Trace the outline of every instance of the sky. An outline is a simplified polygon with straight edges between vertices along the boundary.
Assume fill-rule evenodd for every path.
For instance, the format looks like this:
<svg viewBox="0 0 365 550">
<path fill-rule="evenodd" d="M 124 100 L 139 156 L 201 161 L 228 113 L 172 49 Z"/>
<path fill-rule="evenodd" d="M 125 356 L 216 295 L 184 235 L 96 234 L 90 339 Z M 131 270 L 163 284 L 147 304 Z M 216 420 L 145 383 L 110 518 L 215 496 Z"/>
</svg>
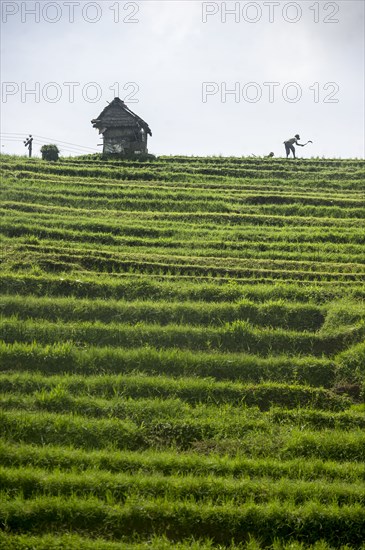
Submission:
<svg viewBox="0 0 365 550">
<path fill-rule="evenodd" d="M 302 143 L 314 142 L 297 151 L 299 157 L 364 158 L 364 103 L 364 0 L 246 1 L 150 0 L 130 1 L 107 0 L 11 1 L 1 0 L 1 153 L 28 155 L 23 140 L 30 134 L 34 135 L 33 156 L 39 156 L 41 144 L 57 143 L 63 156 L 101 151 L 102 138 L 90 123 L 116 95 L 149 124 L 153 134 L 148 141 L 148 151 L 156 155 L 233 156 L 266 155 L 272 151 L 278 158 L 285 155 L 283 141 L 299 133 Z"/>
</svg>

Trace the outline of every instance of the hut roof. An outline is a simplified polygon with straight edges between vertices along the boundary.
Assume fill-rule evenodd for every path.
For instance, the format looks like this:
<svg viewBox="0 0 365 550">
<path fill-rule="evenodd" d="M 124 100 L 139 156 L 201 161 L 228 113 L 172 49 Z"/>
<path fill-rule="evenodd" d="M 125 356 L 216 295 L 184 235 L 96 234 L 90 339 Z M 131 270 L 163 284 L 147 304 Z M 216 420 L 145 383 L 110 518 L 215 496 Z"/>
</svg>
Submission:
<svg viewBox="0 0 365 550">
<path fill-rule="evenodd" d="M 141 118 L 129 109 L 125 103 L 120 98 L 116 97 L 109 105 L 107 105 L 97 118 L 91 121 L 94 128 L 106 128 L 113 127 L 134 125 L 136 124 L 144 129 L 148 134 L 152 136 L 151 130 L 146 122 Z"/>
</svg>

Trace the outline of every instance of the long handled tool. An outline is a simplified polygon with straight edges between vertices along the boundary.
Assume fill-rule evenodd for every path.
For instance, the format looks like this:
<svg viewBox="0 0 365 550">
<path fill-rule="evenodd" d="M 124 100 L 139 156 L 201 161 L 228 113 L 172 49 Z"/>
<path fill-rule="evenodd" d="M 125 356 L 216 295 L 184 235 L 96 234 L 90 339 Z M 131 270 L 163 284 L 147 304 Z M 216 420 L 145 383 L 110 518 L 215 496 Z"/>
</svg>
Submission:
<svg viewBox="0 0 365 550">
<path fill-rule="evenodd" d="M 306 144 L 303 144 L 303 146 L 307 145 L 309 143 L 313 143 L 313 141 L 309 140 L 308 140 Z"/>
</svg>

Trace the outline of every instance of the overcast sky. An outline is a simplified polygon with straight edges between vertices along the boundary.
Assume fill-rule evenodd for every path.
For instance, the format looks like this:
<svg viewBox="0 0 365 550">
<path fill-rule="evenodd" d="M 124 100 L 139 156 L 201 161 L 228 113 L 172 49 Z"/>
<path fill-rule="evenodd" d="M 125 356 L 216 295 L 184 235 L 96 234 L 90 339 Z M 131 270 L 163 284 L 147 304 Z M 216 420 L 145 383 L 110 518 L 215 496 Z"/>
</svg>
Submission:
<svg viewBox="0 0 365 550">
<path fill-rule="evenodd" d="M 2 1 L 1 77 L 2 153 L 27 154 L 22 139 L 29 134 L 36 135 L 34 153 L 38 156 L 41 143 L 66 142 L 101 152 L 102 139 L 90 123 L 116 95 L 125 100 L 128 106 L 148 123 L 153 134 L 148 143 L 149 151 L 154 154 L 209 155 L 264 155 L 272 151 L 279 157 L 284 155 L 283 141 L 299 132 L 302 143 L 312 139 L 314 144 L 298 150 L 299 156 L 364 157 L 364 1 L 348 0 L 333 2 L 306 0 L 299 1 L 213 2 L 168 0 L 118 1 Z M 65 145 L 60 147 L 63 155 L 76 154 L 76 147 Z"/>
</svg>

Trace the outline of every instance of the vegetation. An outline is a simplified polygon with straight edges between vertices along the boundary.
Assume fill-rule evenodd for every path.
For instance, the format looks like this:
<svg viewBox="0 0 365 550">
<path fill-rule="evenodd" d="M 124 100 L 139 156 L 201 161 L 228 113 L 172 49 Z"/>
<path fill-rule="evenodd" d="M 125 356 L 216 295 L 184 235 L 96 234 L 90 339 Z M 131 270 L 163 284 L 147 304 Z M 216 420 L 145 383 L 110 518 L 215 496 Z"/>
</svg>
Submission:
<svg viewBox="0 0 365 550">
<path fill-rule="evenodd" d="M 56 144 L 50 144 L 48 145 L 43 145 L 40 150 L 42 155 L 42 159 L 44 160 L 51 161 L 58 161 L 59 159 L 59 154 L 60 152 Z"/>
<path fill-rule="evenodd" d="M 0 547 L 9 550 L 117 550 L 168 549 L 315 550 L 365 550 L 365 299 L 364 162 L 360 160 L 317 159 L 288 161 L 282 159 L 171 157 L 106 158 L 94 155 L 49 162 L 3 155 L 2 232 L 0 378 L 0 487 Z"/>
</svg>

